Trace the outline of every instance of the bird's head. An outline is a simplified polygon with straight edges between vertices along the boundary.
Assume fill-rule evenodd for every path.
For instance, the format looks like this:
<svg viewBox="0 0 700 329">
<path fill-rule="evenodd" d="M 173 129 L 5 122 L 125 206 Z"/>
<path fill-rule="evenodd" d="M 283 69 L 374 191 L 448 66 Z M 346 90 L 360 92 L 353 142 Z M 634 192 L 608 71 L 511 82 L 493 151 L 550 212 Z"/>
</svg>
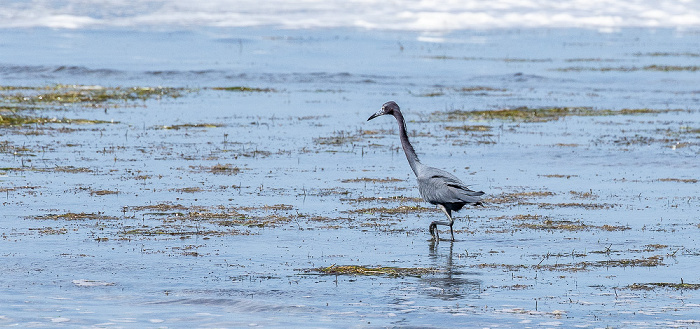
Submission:
<svg viewBox="0 0 700 329">
<path fill-rule="evenodd" d="M 395 111 L 399 111 L 399 106 L 394 101 L 391 101 L 384 103 L 381 109 L 371 116 L 369 117 L 367 121 L 371 120 L 379 116 L 386 115 L 393 115 Z"/>
</svg>

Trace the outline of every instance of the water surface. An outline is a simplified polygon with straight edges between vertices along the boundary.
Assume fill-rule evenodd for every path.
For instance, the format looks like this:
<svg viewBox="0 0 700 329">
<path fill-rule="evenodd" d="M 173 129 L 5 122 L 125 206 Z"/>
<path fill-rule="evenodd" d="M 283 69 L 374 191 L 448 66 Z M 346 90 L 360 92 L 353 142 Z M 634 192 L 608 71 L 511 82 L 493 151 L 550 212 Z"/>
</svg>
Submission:
<svg viewBox="0 0 700 329">
<path fill-rule="evenodd" d="M 42 117 L 50 122 L 0 126 L 0 188 L 4 195 L 0 216 L 2 280 L 0 326 L 163 327 L 312 326 L 323 327 L 433 326 L 438 327 L 693 327 L 700 321 L 697 264 L 699 138 L 697 34 L 689 31 L 628 29 L 613 34 L 584 30 L 507 30 L 451 32 L 430 40 L 414 32 L 366 32 L 347 29 L 293 30 L 236 28 L 170 32 L 114 30 L 4 30 L 1 36 L 2 116 Z M 423 163 L 444 168 L 489 194 L 488 206 L 458 212 L 456 241 L 429 242 L 428 224 L 443 214 L 419 200 L 414 178 L 400 149 L 394 119 L 365 120 L 387 100 L 396 100 L 402 107 L 414 145 Z M 138 99 L 116 98 L 105 101 L 39 101 L 36 97 L 61 92 L 126 91 L 130 88 L 173 88 Z M 419 276 L 324 275 L 315 269 L 336 265 L 382 266 L 435 269 L 436 273 Z M 454 116 L 462 111 L 523 110 L 563 108 L 561 115 L 531 119 Z"/>
</svg>

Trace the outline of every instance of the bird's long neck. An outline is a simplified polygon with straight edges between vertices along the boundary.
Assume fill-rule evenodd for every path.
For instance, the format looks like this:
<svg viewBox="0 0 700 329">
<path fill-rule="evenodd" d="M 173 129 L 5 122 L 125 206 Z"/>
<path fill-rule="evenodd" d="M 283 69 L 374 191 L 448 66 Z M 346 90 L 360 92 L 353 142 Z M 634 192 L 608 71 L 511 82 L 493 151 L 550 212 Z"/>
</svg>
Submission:
<svg viewBox="0 0 700 329">
<path fill-rule="evenodd" d="M 397 119 L 399 127 L 399 133 L 402 146 L 410 166 L 416 176 L 418 175 L 418 166 L 421 164 L 416 154 L 414 149 L 410 143 L 407 135 L 405 121 L 401 112 L 395 111 L 393 114 L 396 119 Z"/>
</svg>

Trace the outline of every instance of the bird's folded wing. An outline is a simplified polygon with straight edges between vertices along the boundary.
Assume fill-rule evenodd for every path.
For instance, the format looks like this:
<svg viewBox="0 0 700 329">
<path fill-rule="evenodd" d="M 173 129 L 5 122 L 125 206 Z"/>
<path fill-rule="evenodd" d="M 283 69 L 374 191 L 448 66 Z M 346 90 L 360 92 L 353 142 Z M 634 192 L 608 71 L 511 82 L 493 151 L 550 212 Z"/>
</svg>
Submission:
<svg viewBox="0 0 700 329">
<path fill-rule="evenodd" d="M 429 176 L 418 178 L 419 191 L 425 200 L 432 203 L 476 203 L 480 201 L 484 192 L 480 191 L 474 191 L 470 189 L 458 179 L 449 173 L 443 173 L 437 172 Z"/>
</svg>

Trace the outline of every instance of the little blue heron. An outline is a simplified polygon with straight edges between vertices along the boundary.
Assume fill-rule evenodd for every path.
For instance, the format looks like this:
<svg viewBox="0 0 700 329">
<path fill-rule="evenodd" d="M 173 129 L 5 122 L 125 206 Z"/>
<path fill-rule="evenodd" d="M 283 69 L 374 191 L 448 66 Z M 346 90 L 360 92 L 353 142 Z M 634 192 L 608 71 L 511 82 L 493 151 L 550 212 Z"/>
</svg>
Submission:
<svg viewBox="0 0 700 329">
<path fill-rule="evenodd" d="M 419 160 L 414 149 L 410 143 L 407 134 L 405 121 L 398 105 L 393 100 L 384 104 L 380 110 L 368 118 L 368 121 L 383 115 L 391 115 L 395 117 L 398 123 L 399 129 L 400 140 L 410 166 L 417 178 L 419 192 L 424 200 L 439 207 L 445 214 L 450 222 L 442 221 L 433 221 L 429 227 L 430 234 L 435 241 L 439 241 L 439 234 L 437 229 L 437 225 L 450 226 L 451 240 L 454 241 L 453 224 L 452 211 L 458 211 L 467 204 L 476 205 L 480 205 L 481 197 L 485 193 L 482 191 L 473 191 L 465 184 L 453 175 L 443 170 L 423 165 Z"/>
</svg>

